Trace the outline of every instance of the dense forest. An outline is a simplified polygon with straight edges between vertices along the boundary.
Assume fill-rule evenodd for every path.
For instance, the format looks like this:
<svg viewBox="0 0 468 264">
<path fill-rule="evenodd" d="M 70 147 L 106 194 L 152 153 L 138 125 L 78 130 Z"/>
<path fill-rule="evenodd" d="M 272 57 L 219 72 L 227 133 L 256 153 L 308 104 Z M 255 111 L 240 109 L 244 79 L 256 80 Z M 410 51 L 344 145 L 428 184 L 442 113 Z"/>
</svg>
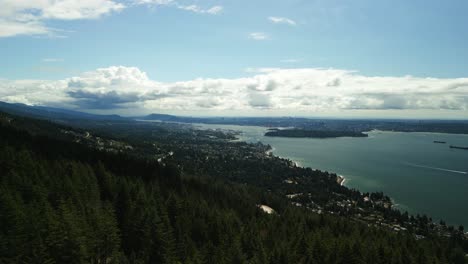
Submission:
<svg viewBox="0 0 468 264">
<path fill-rule="evenodd" d="M 430 236 L 421 239 L 409 232 L 394 232 L 351 220 L 347 217 L 314 213 L 307 209 L 291 205 L 290 201 L 264 188 L 235 182 L 194 169 L 181 169 L 178 164 L 169 160 L 164 163 L 141 156 L 129 155 L 124 152 L 107 152 L 69 141 L 66 135 L 61 140 L 42 135 L 33 135 L 17 127 L 10 126 L 10 119 L 0 123 L 0 263 L 372 263 L 465 263 L 466 242 L 460 237 L 443 238 Z M 270 205 L 275 211 L 269 214 L 261 210 L 257 205 Z M 45 122 L 39 126 L 59 131 L 53 124 Z M 38 126 L 31 124 L 28 130 Z"/>
</svg>

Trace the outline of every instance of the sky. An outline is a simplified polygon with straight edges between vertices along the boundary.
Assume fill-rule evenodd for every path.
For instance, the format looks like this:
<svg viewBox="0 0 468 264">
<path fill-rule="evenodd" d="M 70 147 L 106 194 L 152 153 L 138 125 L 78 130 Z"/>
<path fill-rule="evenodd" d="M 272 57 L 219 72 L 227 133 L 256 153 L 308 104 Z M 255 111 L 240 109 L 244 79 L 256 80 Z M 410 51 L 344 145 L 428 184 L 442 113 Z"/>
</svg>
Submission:
<svg viewBox="0 0 468 264">
<path fill-rule="evenodd" d="M 284 116 L 369 118 L 425 118 L 468 119 L 468 2 L 464 0 L 437 1 L 429 0 L 290 0 L 286 1 L 272 0 L 229 1 L 225 0 L 0 0 L 0 101 L 58 107 L 95 113 L 131 115 L 158 113 L 199 116 Z"/>
</svg>

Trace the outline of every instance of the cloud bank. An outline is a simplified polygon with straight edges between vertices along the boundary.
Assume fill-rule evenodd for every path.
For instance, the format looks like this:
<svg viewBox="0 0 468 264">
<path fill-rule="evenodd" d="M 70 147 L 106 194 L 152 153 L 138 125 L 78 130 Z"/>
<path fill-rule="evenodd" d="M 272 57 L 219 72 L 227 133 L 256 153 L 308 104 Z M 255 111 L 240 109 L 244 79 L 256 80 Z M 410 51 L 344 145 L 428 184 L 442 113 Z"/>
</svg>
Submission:
<svg viewBox="0 0 468 264">
<path fill-rule="evenodd" d="M 109 0 L 62 0 L 58 1 L 50 0 L 32 0 L 28 1 L 14 0 L 0 0 L 0 37 L 9 37 L 19 35 L 31 35 L 56 34 L 58 30 L 46 26 L 45 22 L 49 20 L 72 20 L 97 19 L 107 14 L 120 11 L 125 8 L 124 4 Z"/>
<path fill-rule="evenodd" d="M 283 69 L 269 68 L 257 69 L 253 76 L 234 79 L 217 79 L 201 78 L 188 81 L 168 83 L 158 82 L 149 78 L 146 73 L 135 67 L 113 66 L 84 73 L 78 76 L 56 81 L 38 80 L 0 80 L 0 97 L 2 101 L 39 105 L 55 106 L 83 110 L 124 112 L 128 114 L 158 112 L 191 113 L 208 113 L 220 115 L 224 113 L 267 115 L 272 114 L 318 116 L 330 113 L 348 113 L 368 111 L 410 110 L 419 111 L 428 115 L 442 111 L 453 113 L 458 117 L 468 117 L 468 78 L 444 79 L 406 76 L 402 77 L 368 77 L 349 70 L 312 68 L 296 69 Z"/>
<path fill-rule="evenodd" d="M 144 5 L 151 6 L 172 6 L 179 9 L 201 14 L 217 15 L 223 11 L 223 6 L 216 5 L 206 9 L 194 4 L 184 5 L 172 0 L 144 0 L 124 1 L 108 0 L 4 0 L 0 0 L 0 37 L 11 37 L 21 35 L 48 35 L 52 37 L 65 37 L 61 34 L 62 30 L 46 26 L 48 21 L 57 20 L 64 21 L 98 19 L 106 15 L 118 12 L 128 7 Z"/>
</svg>

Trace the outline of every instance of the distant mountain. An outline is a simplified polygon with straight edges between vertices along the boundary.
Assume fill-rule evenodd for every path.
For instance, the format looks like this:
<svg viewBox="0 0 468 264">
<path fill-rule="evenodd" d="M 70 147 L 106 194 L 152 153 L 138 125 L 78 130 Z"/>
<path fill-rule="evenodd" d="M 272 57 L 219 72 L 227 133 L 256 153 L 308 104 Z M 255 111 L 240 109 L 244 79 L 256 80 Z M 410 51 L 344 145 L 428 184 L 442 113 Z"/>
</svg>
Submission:
<svg viewBox="0 0 468 264">
<path fill-rule="evenodd" d="M 83 123 L 82 121 L 98 123 L 101 121 L 110 121 L 133 122 L 136 120 L 156 120 L 164 122 L 195 123 L 230 125 L 253 126 L 292 128 L 298 128 L 318 131 L 365 132 L 373 130 L 411 132 L 426 132 L 439 133 L 468 134 L 468 120 L 392 120 L 376 119 L 372 120 L 356 119 L 318 119 L 299 117 L 201 117 L 179 116 L 153 113 L 145 116 L 133 117 L 124 117 L 117 115 L 99 115 L 58 108 L 39 106 L 30 106 L 22 104 L 15 104 L 0 102 L 0 111 L 15 115 L 33 118 L 39 118 L 61 123 Z"/>
<path fill-rule="evenodd" d="M 316 131 L 331 131 L 348 134 L 365 132 L 375 130 L 389 131 L 412 132 L 446 133 L 457 134 L 468 134 L 468 120 L 429 120 L 387 119 L 324 119 L 297 117 L 201 117 L 177 116 L 158 114 L 153 114 L 137 118 L 141 120 L 157 120 L 165 122 L 196 123 L 230 125 L 253 126 L 292 128 L 298 128 Z"/>
<path fill-rule="evenodd" d="M 76 111 L 58 108 L 39 106 L 30 106 L 23 104 L 15 103 L 15 104 L 3 102 L 0 101 L 0 111 L 21 116 L 29 117 L 34 118 L 38 118 L 52 120 L 78 120 L 82 119 L 91 120 L 125 120 L 129 119 L 118 115 L 98 115 L 92 114 Z"/>
<path fill-rule="evenodd" d="M 216 124 L 242 125 L 263 126 L 269 127 L 288 126 L 294 126 L 299 125 L 303 123 L 309 122 L 316 122 L 315 120 L 306 118 L 290 117 L 201 117 L 181 116 L 177 116 L 162 114 L 151 114 L 146 116 L 135 118 L 142 120 L 155 120 L 167 122 L 195 123 Z"/>
<path fill-rule="evenodd" d="M 180 118 L 176 116 L 164 114 L 157 114 L 153 113 L 146 116 L 136 118 L 138 119 L 145 120 L 151 120 L 168 121 L 178 121 Z"/>
</svg>

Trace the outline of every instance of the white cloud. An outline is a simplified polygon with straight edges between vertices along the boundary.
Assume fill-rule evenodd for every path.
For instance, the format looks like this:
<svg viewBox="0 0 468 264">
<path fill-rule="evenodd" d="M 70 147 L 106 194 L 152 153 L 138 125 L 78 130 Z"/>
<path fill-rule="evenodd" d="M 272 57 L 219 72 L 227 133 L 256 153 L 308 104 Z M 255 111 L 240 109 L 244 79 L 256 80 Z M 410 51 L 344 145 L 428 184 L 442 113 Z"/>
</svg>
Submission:
<svg viewBox="0 0 468 264">
<path fill-rule="evenodd" d="M 218 5 L 210 7 L 211 8 L 203 8 L 198 5 L 194 4 L 181 4 L 177 1 L 171 0 L 137 0 L 133 2 L 137 5 L 163 6 L 173 6 L 179 9 L 196 13 L 203 14 L 207 14 L 216 15 L 222 12 L 223 11 L 223 7 Z"/>
<path fill-rule="evenodd" d="M 52 20 L 75 20 L 98 19 L 106 15 L 121 11 L 127 7 L 122 0 L 21 0 L 0 0 L 0 37 L 11 37 L 21 35 L 45 35 L 51 37 L 66 37 L 57 33 L 63 30 L 48 27 L 47 23 Z M 203 8 L 194 4 L 181 4 L 174 0 L 130 0 L 126 1 L 131 6 L 139 5 L 160 6 L 171 6 L 179 9 L 201 14 L 217 15 L 223 11 L 223 7 L 219 5 L 212 6 L 208 8 Z"/>
<path fill-rule="evenodd" d="M 296 25 L 296 22 L 294 20 L 284 17 L 275 17 L 272 16 L 268 17 L 268 20 L 273 23 L 278 24 L 284 24 L 294 26 Z"/>
<path fill-rule="evenodd" d="M 70 98 L 74 99 L 76 103 L 79 107 L 91 109 L 106 109 L 119 108 L 128 103 L 135 103 L 155 99 L 166 96 L 164 88 L 156 82 L 150 80 L 145 73 L 134 67 L 113 66 L 108 68 L 101 68 L 91 72 L 87 72 L 77 77 L 73 77 L 66 80 L 67 86 L 65 92 Z"/>
<path fill-rule="evenodd" d="M 213 14 L 218 14 L 223 11 L 223 7 L 221 6 L 214 6 L 206 10 L 206 13 Z"/>
<path fill-rule="evenodd" d="M 11 20 L 0 19 L 0 37 L 9 37 L 17 35 L 38 35 L 47 34 L 50 30 L 41 23 L 36 21 L 28 21 L 24 22 Z"/>
<path fill-rule="evenodd" d="M 112 12 L 119 11 L 125 8 L 123 4 L 108 0 L 63 0 L 59 1 L 53 1 L 51 5 L 49 5 L 42 9 L 42 17 L 46 19 L 70 20 L 85 19 L 95 19 L 99 18 L 104 15 L 108 14 Z"/>
<path fill-rule="evenodd" d="M 59 0 L 55 1 L 51 0 L 21 1 L 15 0 L 0 0 L 0 37 L 9 37 L 19 35 L 43 35 L 47 34 L 52 35 L 57 31 L 46 26 L 46 20 L 67 20 L 90 19 L 96 19 L 110 13 L 119 11 L 125 8 L 125 5 L 111 0 Z"/>
<path fill-rule="evenodd" d="M 84 110 L 115 111 L 125 110 L 129 113 L 169 112 L 176 113 L 215 113 L 219 116 L 223 113 L 265 115 L 274 113 L 278 115 L 326 115 L 332 113 L 338 113 L 350 115 L 358 113 L 370 114 L 379 112 L 379 116 L 389 113 L 403 114 L 405 118 L 410 111 L 426 116 L 444 113 L 446 118 L 468 116 L 468 78 L 445 79 L 433 78 L 364 76 L 352 71 L 336 69 L 318 69 L 314 68 L 296 69 L 263 68 L 254 70 L 255 76 L 233 79 L 205 79 L 201 78 L 183 82 L 163 83 L 152 80 L 138 68 L 119 66 L 113 66 L 84 73 L 78 76 L 57 81 L 35 80 L 0 80 L 0 98 L 5 101 L 32 104 L 59 106 Z"/>
<path fill-rule="evenodd" d="M 277 70 L 279 70 L 282 68 L 257 68 L 249 67 L 245 69 L 244 68 L 245 72 L 250 73 L 258 73 L 256 74 L 262 73 L 266 73 Z"/>
<path fill-rule="evenodd" d="M 210 14 L 215 15 L 220 13 L 221 11 L 222 13 L 223 7 L 221 6 L 214 6 L 210 8 L 206 9 L 204 9 L 197 5 L 179 5 L 176 7 L 183 10 L 190 11 L 195 13 L 206 14 Z"/>
<path fill-rule="evenodd" d="M 57 105 L 66 107 L 67 106 L 72 107 L 68 103 L 71 99 L 63 92 L 66 84 L 64 81 L 31 80 L 17 80 L 13 81 L 0 79 L 0 97 L 2 101 L 20 103 L 31 105 L 50 105 L 52 106 Z"/>
<path fill-rule="evenodd" d="M 253 32 L 249 34 L 249 38 L 255 40 L 265 40 L 269 39 L 269 37 L 266 33 L 260 32 Z"/>
</svg>

